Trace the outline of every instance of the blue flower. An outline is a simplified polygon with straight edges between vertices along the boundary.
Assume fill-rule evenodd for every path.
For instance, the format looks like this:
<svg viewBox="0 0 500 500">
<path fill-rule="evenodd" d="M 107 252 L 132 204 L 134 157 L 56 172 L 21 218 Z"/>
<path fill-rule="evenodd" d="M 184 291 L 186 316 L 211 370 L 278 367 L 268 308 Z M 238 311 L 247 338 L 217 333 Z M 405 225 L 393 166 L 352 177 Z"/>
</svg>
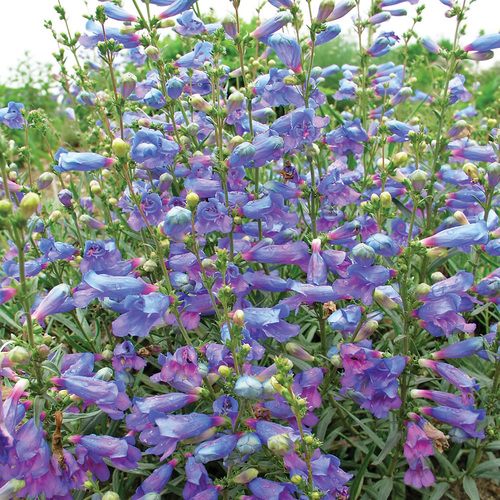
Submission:
<svg viewBox="0 0 500 500">
<path fill-rule="evenodd" d="M 83 171 L 87 172 L 107 167 L 115 162 L 115 159 L 105 157 L 96 153 L 87 153 L 69 152 L 63 148 L 59 148 L 53 158 L 59 163 L 53 166 L 56 172 L 79 171 Z"/>
<path fill-rule="evenodd" d="M 26 120 L 22 117 L 21 110 L 24 109 L 24 104 L 10 101 L 7 107 L 0 109 L 0 122 L 12 129 L 23 129 L 26 124 Z"/>
</svg>

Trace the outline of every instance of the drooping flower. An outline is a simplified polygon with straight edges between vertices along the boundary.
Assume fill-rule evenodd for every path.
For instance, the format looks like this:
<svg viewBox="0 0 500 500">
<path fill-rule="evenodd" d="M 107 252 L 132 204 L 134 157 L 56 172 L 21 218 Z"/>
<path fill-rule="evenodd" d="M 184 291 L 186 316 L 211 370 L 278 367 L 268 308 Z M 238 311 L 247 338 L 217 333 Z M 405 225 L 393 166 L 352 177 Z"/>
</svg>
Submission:
<svg viewBox="0 0 500 500">
<path fill-rule="evenodd" d="M 117 160 L 105 157 L 96 153 L 85 153 L 69 152 L 63 148 L 59 148 L 54 157 L 58 164 L 53 167 L 57 172 L 78 171 L 84 171 L 86 172 L 104 168 L 114 163 Z"/>
</svg>

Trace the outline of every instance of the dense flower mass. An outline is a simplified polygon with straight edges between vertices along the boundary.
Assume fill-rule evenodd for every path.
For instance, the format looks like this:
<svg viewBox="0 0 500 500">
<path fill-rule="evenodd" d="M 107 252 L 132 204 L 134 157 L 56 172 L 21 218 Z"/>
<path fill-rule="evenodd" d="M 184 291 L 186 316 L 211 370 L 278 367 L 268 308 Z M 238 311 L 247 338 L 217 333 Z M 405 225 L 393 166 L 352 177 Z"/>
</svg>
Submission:
<svg viewBox="0 0 500 500">
<path fill-rule="evenodd" d="M 238 0 L 227 4 L 234 12 L 219 20 L 210 3 L 191 0 L 103 1 L 88 15 L 84 33 L 74 33 L 61 1 L 55 9 L 65 31 L 47 21 L 57 43 L 58 73 L 40 87 L 52 94 L 0 87 L 0 180 L 1 276 L 0 299 L 0 498 L 90 499 L 94 500 L 180 498 L 187 500 L 401 498 L 447 495 L 446 478 L 477 498 L 475 480 L 498 477 L 497 432 L 500 426 L 499 306 L 500 302 L 499 115 L 494 75 L 478 71 L 500 46 L 498 33 L 464 41 L 465 19 L 474 1 L 440 0 L 438 9 L 454 24 L 452 41 L 418 38 L 416 31 L 426 14 L 419 0 L 322 0 L 318 6 L 296 0 L 271 0 L 258 7 L 258 19 L 247 23 Z M 354 48 L 341 39 L 341 25 L 351 22 L 357 35 Z M 399 17 L 413 15 L 414 26 L 403 33 Z"/>
</svg>

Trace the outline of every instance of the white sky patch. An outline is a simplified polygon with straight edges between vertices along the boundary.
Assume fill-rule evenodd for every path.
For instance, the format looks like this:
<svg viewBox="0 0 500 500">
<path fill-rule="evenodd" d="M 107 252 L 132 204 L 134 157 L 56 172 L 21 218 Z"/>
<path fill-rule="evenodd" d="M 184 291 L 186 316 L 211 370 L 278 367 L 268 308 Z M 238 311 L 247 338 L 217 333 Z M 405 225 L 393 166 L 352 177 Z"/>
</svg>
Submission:
<svg viewBox="0 0 500 500">
<path fill-rule="evenodd" d="M 44 20 L 51 20 L 58 31 L 66 30 L 52 6 L 59 0 L 27 0 L 7 1 L 3 0 L 2 5 L 2 28 L 0 32 L 0 45 L 2 49 L 0 61 L 0 82 L 8 85 L 14 69 L 19 66 L 20 61 L 26 60 L 25 52 L 28 52 L 30 61 L 49 65 L 55 62 L 52 53 L 57 50 L 57 45 L 50 31 L 44 28 Z M 468 14 L 466 35 L 462 39 L 463 46 L 478 37 L 481 29 L 487 34 L 499 31 L 500 7 L 500 0 L 477 0 L 472 6 Z M 429 36 L 437 40 L 444 38 L 453 39 L 456 23 L 456 18 L 449 19 L 444 16 L 447 9 L 439 0 L 420 0 L 419 5 L 427 4 L 423 14 L 423 21 L 417 25 L 416 30 L 421 37 Z M 94 13 L 97 6 L 102 4 L 96 0 L 61 0 L 62 5 L 66 10 L 72 32 L 85 32 L 85 23 L 84 14 Z M 406 2 L 391 7 L 391 9 L 404 8 L 409 12 L 407 17 L 394 17 L 389 21 L 381 25 L 380 31 L 393 31 L 399 36 L 411 26 L 416 7 Z M 233 11 L 230 0 L 200 0 L 199 4 L 203 13 L 212 8 L 220 18 Z M 354 37 L 353 25 L 351 15 L 353 11 L 342 19 L 334 22 L 341 24 L 342 29 L 340 36 Z M 251 1 L 242 2 L 240 10 L 241 18 L 250 19 L 254 13 L 255 3 Z M 494 59 L 480 63 L 479 68 L 487 68 L 500 61 L 500 49 L 496 49 Z M 271 4 L 266 4 L 261 13 L 261 18 L 266 21 L 276 10 Z M 305 24 L 309 22 L 306 1 L 300 0 L 304 14 Z M 131 0 L 124 0 L 124 7 L 134 13 L 134 8 Z M 312 10 L 315 17 L 320 0 L 312 0 Z M 152 12 L 161 12 L 165 7 L 151 5 Z M 367 0 L 362 0 L 362 6 L 368 7 L 371 2 Z M 68 54 L 68 66 L 74 65 Z"/>
</svg>

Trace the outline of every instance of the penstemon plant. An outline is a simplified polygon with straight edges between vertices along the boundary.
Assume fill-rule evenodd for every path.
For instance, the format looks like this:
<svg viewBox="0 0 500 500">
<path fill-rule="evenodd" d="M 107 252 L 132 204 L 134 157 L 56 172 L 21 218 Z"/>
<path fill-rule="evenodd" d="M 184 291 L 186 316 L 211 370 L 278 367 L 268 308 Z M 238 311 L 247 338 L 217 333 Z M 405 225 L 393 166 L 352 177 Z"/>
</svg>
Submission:
<svg viewBox="0 0 500 500">
<path fill-rule="evenodd" d="M 6 102 L 0 113 L 2 267 L 1 308 L 0 498 L 246 500 L 433 498 L 480 498 L 484 479 L 499 480 L 500 366 L 498 330 L 500 290 L 498 104 L 478 99 L 482 75 L 476 68 L 500 46 L 500 34 L 485 34 L 464 46 L 465 22 L 475 0 L 441 0 L 443 15 L 456 21 L 450 42 L 420 38 L 416 31 L 426 12 L 417 0 L 322 0 L 316 12 L 311 1 L 269 0 L 275 15 L 261 20 L 263 3 L 251 25 L 242 20 L 240 0 L 227 2 L 234 12 L 221 20 L 199 10 L 206 3 L 189 0 L 105 0 L 87 20 L 85 34 L 73 33 L 61 1 L 55 8 L 65 32 L 46 22 L 58 45 L 57 108 L 33 109 L 31 103 Z M 351 15 L 356 36 L 356 65 L 333 58 L 329 67 L 316 64 L 342 32 L 337 20 Z M 407 13 L 404 3 L 415 5 L 413 23 L 407 32 L 384 31 L 383 23 Z"/>
</svg>

